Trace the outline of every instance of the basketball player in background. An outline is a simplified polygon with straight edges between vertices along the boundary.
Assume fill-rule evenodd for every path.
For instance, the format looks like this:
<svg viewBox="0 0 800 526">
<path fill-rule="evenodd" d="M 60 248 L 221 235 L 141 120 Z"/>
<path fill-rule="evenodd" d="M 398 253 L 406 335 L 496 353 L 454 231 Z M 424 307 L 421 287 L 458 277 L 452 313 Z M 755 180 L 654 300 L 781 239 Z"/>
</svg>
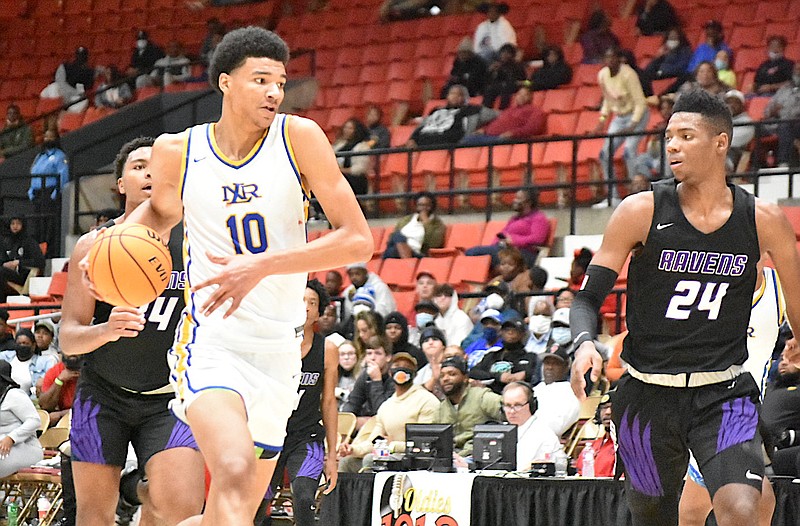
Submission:
<svg viewBox="0 0 800 526">
<path fill-rule="evenodd" d="M 170 384 L 167 357 L 183 305 L 183 288 L 180 228 L 169 237 L 173 263 L 171 279 L 167 289 L 155 301 L 141 309 L 113 306 L 96 300 L 83 285 L 79 262 L 86 256 L 96 236 L 96 231 L 83 235 L 74 249 L 69 267 L 67 290 L 63 302 L 60 341 L 63 354 L 86 356 L 74 401 L 70 438 L 77 505 L 77 526 L 106 526 L 113 524 L 119 495 L 120 473 L 125 464 L 130 442 L 136 453 L 140 472 L 145 472 L 148 481 L 141 522 L 142 526 L 173 525 L 200 512 L 204 499 L 204 464 L 189 427 L 174 416 L 168 406 L 174 394 Z M 105 223 L 106 227 L 127 221 L 128 215 L 149 197 L 152 188 L 149 168 L 153 138 L 137 138 L 122 146 L 115 162 L 118 190 L 125 198 L 124 216 Z"/>
<path fill-rule="evenodd" d="M 300 351 L 306 314 L 303 299 L 307 273 L 371 259 L 373 244 L 370 230 L 352 191 L 340 172 L 327 138 L 318 125 L 309 119 L 277 113 L 284 96 L 288 47 L 277 35 L 262 28 L 248 27 L 228 32 L 215 50 L 209 69 L 210 82 L 223 95 L 220 121 L 196 126 L 176 135 L 162 135 L 154 144 L 152 160 L 153 187 L 150 198 L 129 219 L 165 233 L 183 218 L 185 231 L 185 265 L 187 272 L 187 302 L 170 355 L 172 382 L 177 394 L 171 409 L 190 425 L 212 476 L 204 514 L 185 524 L 240 526 L 250 525 L 265 494 L 285 438 L 286 423 L 295 405 L 301 366 Z M 310 192 L 314 192 L 335 231 L 306 245 L 306 225 Z"/>
<path fill-rule="evenodd" d="M 785 304 L 777 272 L 759 262 L 758 279 L 753 297 L 749 323 L 747 331 L 747 344 L 748 356 L 743 366 L 744 370 L 749 373 L 757 383 L 762 400 L 765 391 L 768 372 L 772 361 L 772 355 L 785 315 Z M 712 509 L 712 503 L 706 485 L 695 458 L 690 455 L 688 472 L 681 495 L 679 507 L 679 526 L 705 526 L 707 518 Z M 770 482 L 765 476 L 763 480 L 759 514 L 759 525 L 766 526 L 771 525 L 775 504 L 775 496 Z"/>
<path fill-rule="evenodd" d="M 586 372 L 595 383 L 601 372 L 602 358 L 593 345 L 599 308 L 628 256 L 632 253 L 628 277 L 628 333 L 621 356 L 629 365 L 628 373 L 619 380 L 613 411 L 619 455 L 626 474 L 626 493 L 635 526 L 677 525 L 680 487 L 687 468 L 689 448 L 694 453 L 709 491 L 718 523 L 726 525 L 757 525 L 764 470 L 761 440 L 757 433 L 759 390 L 751 375 L 743 372 L 750 307 L 757 276 L 757 264 L 763 253 L 771 257 L 782 279 L 790 322 L 800 327 L 800 263 L 791 226 L 777 206 L 757 200 L 739 187 L 726 184 L 725 161 L 732 132 L 731 114 L 721 101 L 698 89 L 680 96 L 665 132 L 666 151 L 676 182 L 653 185 L 653 191 L 631 195 L 617 207 L 607 226 L 603 242 L 587 270 L 584 282 L 571 307 L 571 327 L 577 352 L 572 371 L 573 388 L 579 397 L 585 397 Z"/>
<path fill-rule="evenodd" d="M 298 526 L 313 526 L 315 522 L 315 498 L 323 470 L 327 481 L 326 495 L 333 490 L 337 483 L 338 408 L 335 392 L 338 376 L 338 347 L 315 330 L 316 324 L 330 302 L 330 298 L 324 286 L 317 279 L 307 282 L 304 297 L 307 315 L 301 347 L 302 367 L 298 403 L 287 423 L 287 435 L 266 495 L 256 516 L 255 526 L 265 526 L 270 524 L 267 511 L 277 488 L 284 483 L 283 471 L 287 468 L 291 485 L 294 524 Z M 325 457 L 325 441 L 329 455 Z"/>
</svg>

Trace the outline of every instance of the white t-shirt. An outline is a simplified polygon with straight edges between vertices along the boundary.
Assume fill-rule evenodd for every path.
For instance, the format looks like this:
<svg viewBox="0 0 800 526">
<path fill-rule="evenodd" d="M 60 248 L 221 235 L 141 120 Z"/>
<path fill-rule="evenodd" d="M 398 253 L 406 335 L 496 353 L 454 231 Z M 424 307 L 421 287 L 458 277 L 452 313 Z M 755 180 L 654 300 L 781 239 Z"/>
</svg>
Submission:
<svg viewBox="0 0 800 526">
<path fill-rule="evenodd" d="M 549 454 L 551 456 L 562 447 L 558 436 L 554 433 L 550 427 L 540 420 L 538 412 L 517 428 L 517 471 L 525 471 L 529 470 L 533 461 L 538 460 L 546 460 Z"/>
</svg>

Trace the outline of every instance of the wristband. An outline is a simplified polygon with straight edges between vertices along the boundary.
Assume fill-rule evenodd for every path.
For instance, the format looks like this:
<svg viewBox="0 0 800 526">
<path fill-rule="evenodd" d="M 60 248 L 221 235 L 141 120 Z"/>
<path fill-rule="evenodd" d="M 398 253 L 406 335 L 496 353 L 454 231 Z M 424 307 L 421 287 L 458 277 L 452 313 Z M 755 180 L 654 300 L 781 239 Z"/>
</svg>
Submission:
<svg viewBox="0 0 800 526">
<path fill-rule="evenodd" d="M 56 377 L 54 381 L 55 385 L 60 386 L 60 387 L 64 385 L 64 381 Z"/>
</svg>

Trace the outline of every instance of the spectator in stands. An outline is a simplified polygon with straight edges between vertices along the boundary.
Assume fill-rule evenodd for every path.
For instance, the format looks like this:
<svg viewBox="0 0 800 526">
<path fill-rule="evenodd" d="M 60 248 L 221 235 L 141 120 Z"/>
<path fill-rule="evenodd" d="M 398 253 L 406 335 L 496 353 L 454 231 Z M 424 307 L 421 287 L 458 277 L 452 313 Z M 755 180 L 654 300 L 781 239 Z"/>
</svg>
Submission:
<svg viewBox="0 0 800 526">
<path fill-rule="evenodd" d="M 50 368 L 56 364 L 58 358 L 51 356 L 43 356 L 36 353 L 35 337 L 29 329 L 19 328 L 16 333 L 14 349 L 0 352 L 0 359 L 11 364 L 12 377 L 22 390 L 29 394 L 32 399 L 36 399 L 35 387 Z"/>
<path fill-rule="evenodd" d="M 438 283 L 434 275 L 427 271 L 420 271 L 416 277 L 416 286 L 415 284 L 416 299 L 418 303 L 424 301 L 432 301 L 434 290 Z"/>
<path fill-rule="evenodd" d="M 445 99 L 451 87 L 455 85 L 462 85 L 467 88 L 469 95 L 473 97 L 483 94 L 487 75 L 487 63 L 473 51 L 473 47 L 472 40 L 468 37 L 464 37 L 458 47 L 449 78 L 442 88 L 440 94 L 440 98 Z"/>
<path fill-rule="evenodd" d="M 413 356 L 417 361 L 418 366 L 422 367 L 427 364 L 427 359 L 424 353 L 416 346 L 409 342 L 409 328 L 407 319 L 402 313 L 395 311 L 386 316 L 385 323 L 385 327 L 384 331 L 386 337 L 392 345 L 393 353 L 405 352 Z"/>
<path fill-rule="evenodd" d="M 587 64 L 592 64 L 603 63 L 606 51 L 610 48 L 619 48 L 620 42 L 618 38 L 611 30 L 611 21 L 604 11 L 599 7 L 590 15 L 586 31 L 580 36 L 580 41 L 583 51 L 582 63 Z"/>
<path fill-rule="evenodd" d="M 549 278 L 548 272 L 543 268 L 537 265 L 533 265 L 524 273 L 517 277 L 511 286 L 517 295 L 513 302 L 514 308 L 521 314 L 527 314 L 531 312 L 531 303 L 536 300 L 536 295 L 527 293 L 543 293 Z"/>
<path fill-rule="evenodd" d="M 43 450 L 36 433 L 41 424 L 40 418 L 33 404 L 12 376 L 11 366 L 5 362 L 0 362 L 0 436 L 0 456 L 2 460 L 0 464 L 0 477 L 7 477 L 13 474 L 21 468 L 28 467 L 42 460 L 43 456 Z"/>
<path fill-rule="evenodd" d="M 594 254 L 591 250 L 586 247 L 583 247 L 573 252 L 573 259 L 570 265 L 570 273 L 568 278 L 566 279 L 568 287 L 576 291 L 580 289 L 584 279 L 586 270 L 588 267 Z"/>
<path fill-rule="evenodd" d="M 493 0 L 479 5 L 476 11 L 487 14 L 487 19 L 480 23 L 476 28 L 473 39 L 473 51 L 489 65 L 497 59 L 501 47 L 506 44 L 517 45 L 517 36 L 515 30 L 504 15 L 508 13 L 511 7 L 505 2 Z"/>
<path fill-rule="evenodd" d="M 769 440 L 776 450 L 773 454 L 773 467 L 776 475 L 800 477 L 800 403 L 800 369 L 797 364 L 791 362 L 786 358 L 787 352 L 793 348 L 797 349 L 798 341 L 792 337 L 787 340 L 778 365 L 778 376 L 768 384 L 761 410 L 761 420 L 768 434 Z"/>
<path fill-rule="evenodd" d="M 149 75 L 156 62 L 165 56 L 163 50 L 149 39 L 148 32 L 141 30 L 137 32 L 136 43 L 136 47 L 132 52 L 129 66 L 127 72 L 127 77 L 135 77 L 135 87 L 142 87 L 150 84 L 150 80 Z"/>
<path fill-rule="evenodd" d="M 60 64 L 56 70 L 54 77 L 54 82 L 43 89 L 40 95 L 43 98 L 62 98 L 65 103 L 74 103 L 93 87 L 95 74 L 93 68 L 88 64 L 89 52 L 87 48 L 81 46 L 76 49 L 74 61 Z M 85 110 L 88 105 L 88 100 L 70 106 L 67 111 L 80 112 Z"/>
<path fill-rule="evenodd" d="M 435 326 L 434 320 L 439 313 L 439 309 L 433 301 L 432 302 L 432 295 L 430 300 L 422 300 L 416 303 L 414 307 L 415 315 L 415 325 L 409 328 L 409 342 L 413 345 L 421 347 L 421 343 L 420 338 L 421 334 L 426 327 Z"/>
<path fill-rule="evenodd" d="M 505 141 L 530 139 L 545 133 L 546 123 L 546 115 L 536 106 L 532 104 L 532 95 L 530 87 L 524 86 L 517 89 L 513 100 L 515 104 L 500 112 L 498 117 L 461 140 L 462 144 L 470 144 L 474 145 L 491 144 Z"/>
<path fill-rule="evenodd" d="M 473 328 L 473 323 L 467 314 L 459 308 L 458 301 L 458 295 L 454 288 L 448 283 L 438 284 L 434 292 L 433 297 L 433 301 L 439 309 L 439 313 L 434 322 L 436 326 L 443 331 L 446 336 L 448 343 L 458 345 L 469 335 Z"/>
<path fill-rule="evenodd" d="M 406 144 L 407 148 L 414 148 L 418 146 L 455 145 L 465 136 L 470 134 L 496 117 L 498 112 L 480 105 L 470 104 L 467 88 L 461 85 L 454 85 L 449 88 L 446 105 L 434 110 L 422 120 L 418 127 L 414 130 Z"/>
<path fill-rule="evenodd" d="M 187 81 L 191 76 L 190 61 L 184 54 L 181 44 L 175 40 L 170 40 L 166 47 L 166 54 L 154 63 L 155 69 L 150 74 L 154 84 L 161 86 L 167 86 L 176 83 L 181 83 Z"/>
<path fill-rule="evenodd" d="M 207 20 L 206 24 L 207 28 L 207 32 L 201 45 L 200 52 L 200 57 L 207 66 L 210 61 L 210 59 L 216 46 L 225 34 L 225 27 L 219 19 L 214 17 Z"/>
<path fill-rule="evenodd" d="M 22 119 L 20 109 L 17 104 L 11 103 L 7 109 L 6 122 L 0 134 L 0 159 L 8 158 L 34 145 L 34 141 L 33 134 L 29 125 Z"/>
<path fill-rule="evenodd" d="M 10 348 L 14 341 L 14 337 L 12 329 L 8 324 L 8 321 L 10 316 L 8 310 L 0 307 L 0 350 L 4 350 Z"/>
<path fill-rule="evenodd" d="M 492 258 L 492 267 L 497 266 L 499 262 L 498 254 L 501 249 L 510 246 L 516 247 L 523 255 L 528 262 L 535 262 L 539 251 L 539 247 L 546 243 L 550 233 L 550 222 L 546 215 L 538 209 L 538 191 L 534 186 L 529 189 L 517 191 L 511 206 L 515 213 L 497 236 L 495 244 L 469 248 L 465 253 L 470 256 L 489 254 Z"/>
<path fill-rule="evenodd" d="M 488 352 L 481 361 L 470 370 L 470 377 L 483 382 L 495 392 L 501 394 L 507 384 L 517 381 L 525 381 L 535 385 L 539 381 L 538 364 L 536 356 L 526 352 L 524 347 L 527 334 L 526 327 L 521 318 L 505 319 L 501 326 L 502 347 Z"/>
<path fill-rule="evenodd" d="M 540 357 L 542 364 L 542 381 L 534 386 L 533 390 L 539 403 L 539 416 L 553 431 L 557 435 L 562 435 L 578 418 L 580 403 L 571 388 L 568 376 L 570 359 L 565 348 L 567 344 L 559 344 L 555 343 Z M 554 331 L 558 322 L 554 313 Z"/>
<path fill-rule="evenodd" d="M 729 169 L 732 173 L 736 168 L 743 154 L 755 136 L 755 127 L 749 124 L 754 122 L 745 109 L 745 96 L 741 91 L 735 90 L 730 90 L 725 95 L 725 101 L 731 111 L 734 128 L 728 152 Z"/>
<path fill-rule="evenodd" d="M 554 305 L 555 309 L 570 308 L 575 297 L 575 291 L 567 287 L 565 287 L 557 292 L 555 296 Z"/>
<path fill-rule="evenodd" d="M 385 316 L 390 312 L 396 310 L 396 304 L 390 289 L 382 279 L 376 274 L 368 271 L 365 263 L 356 263 L 348 266 L 347 271 L 351 284 L 344 290 L 342 294 L 344 298 L 344 317 L 346 318 L 352 314 L 352 299 L 358 289 L 363 288 L 365 292 L 371 293 L 375 299 L 375 309 L 381 316 Z"/>
<path fill-rule="evenodd" d="M 717 70 L 717 75 L 720 81 L 729 86 L 735 89 L 737 85 L 736 74 L 731 68 L 730 61 L 730 56 L 726 50 L 722 49 L 717 52 L 714 63 Z"/>
<path fill-rule="evenodd" d="M 342 336 L 337 333 L 338 328 L 337 323 L 337 308 L 335 304 L 330 304 L 325 309 L 318 321 L 318 333 L 325 337 L 335 334 Z"/>
<path fill-rule="evenodd" d="M 640 76 L 643 91 L 647 97 L 654 95 L 652 84 L 652 81 L 670 78 L 675 78 L 676 82 L 665 91 L 672 92 L 676 90 L 678 85 L 685 78 L 688 65 L 692 55 L 691 45 L 682 29 L 677 26 L 671 28 L 665 33 L 663 42 L 656 55 L 647 65 Z M 663 93 L 656 93 L 655 95 L 660 95 Z"/>
<path fill-rule="evenodd" d="M 525 259 L 520 251 L 516 248 L 507 246 L 498 252 L 498 266 L 499 278 L 508 285 L 510 292 L 510 306 L 520 313 L 526 312 L 525 305 L 525 297 L 518 294 L 530 291 L 531 287 L 530 275 L 527 270 Z"/>
<path fill-rule="evenodd" d="M 369 138 L 369 131 L 361 121 L 355 118 L 350 118 L 341 127 L 332 145 L 333 150 L 338 153 L 349 152 L 362 152 L 370 149 Z M 357 195 L 362 195 L 368 193 L 368 182 L 367 175 L 370 164 L 370 156 L 348 156 L 344 157 L 336 157 L 341 171 Z"/>
<path fill-rule="evenodd" d="M 8 291 L 7 283 L 14 283 L 18 285 L 23 285 L 31 271 L 35 268 L 39 273 L 44 269 L 45 260 L 39 245 L 32 236 L 28 234 L 25 228 L 24 219 L 19 216 L 10 218 L 8 232 L 0 241 L 0 293 L 0 298 L 4 302 Z"/>
<path fill-rule="evenodd" d="M 36 348 L 35 352 L 41 355 L 52 356 L 58 359 L 60 351 L 54 341 L 56 333 L 56 329 L 52 320 L 47 318 L 36 321 L 34 328 L 34 332 Z"/>
<path fill-rule="evenodd" d="M 767 49 L 768 59 L 764 62 L 760 64 L 756 72 L 753 87 L 753 92 L 759 95 L 771 96 L 779 89 L 786 84 L 791 81 L 794 64 L 792 60 L 786 58 L 784 54 L 787 45 L 787 41 L 785 37 L 781 35 L 771 35 L 767 42 Z"/>
<path fill-rule="evenodd" d="M 598 73 L 598 82 L 603 94 L 603 99 L 599 121 L 595 129 L 596 134 L 601 132 L 609 116 L 613 115 L 607 130 L 608 135 L 619 133 L 640 132 L 644 130 L 649 118 L 649 111 L 639 78 L 633 68 L 622 62 L 620 49 L 613 47 L 607 49 L 604 56 L 605 66 Z M 609 168 L 609 154 L 613 155 L 620 147 L 624 147 L 623 157 L 626 163 L 628 175 L 634 174 L 633 165 L 642 136 L 634 135 L 623 138 L 608 137 L 605 141 L 602 149 L 599 154 L 599 158 L 605 179 L 618 178 Z M 617 186 L 614 184 L 611 198 L 615 201 L 619 199 Z M 608 206 L 608 201 L 604 200 L 594 206 L 603 207 Z"/>
<path fill-rule="evenodd" d="M 367 310 L 362 312 L 357 312 L 354 316 L 354 334 L 352 340 L 359 354 L 359 359 L 365 356 L 368 343 L 371 338 L 378 335 L 383 335 L 385 331 L 383 318 L 377 313 L 371 310 Z M 351 335 L 347 334 L 348 338 Z"/>
<path fill-rule="evenodd" d="M 528 321 L 528 328 L 530 335 L 525 347 L 526 351 L 537 355 L 541 355 L 548 349 L 550 341 L 552 330 L 553 305 L 547 300 L 539 298 L 533 301 Z"/>
<path fill-rule="evenodd" d="M 444 332 L 435 326 L 429 326 L 421 330 L 420 339 L 420 346 L 426 357 L 428 363 L 424 366 L 420 368 L 414 380 L 415 383 L 423 386 L 440 400 L 444 399 L 444 393 L 439 382 L 441 364 L 444 359 L 444 353 L 446 346 L 446 336 Z"/>
<path fill-rule="evenodd" d="M 594 454 L 594 477 L 612 477 L 615 475 L 616 459 L 616 445 L 614 439 L 616 434 L 611 432 L 612 410 L 613 396 L 615 392 L 613 390 L 606 393 L 601 397 L 594 420 L 595 424 L 602 425 L 603 434 L 590 443 Z M 576 467 L 579 474 L 583 475 L 583 455 L 578 455 L 576 462 Z"/>
<path fill-rule="evenodd" d="M 41 152 L 35 157 L 31 167 L 31 185 L 27 194 L 31 201 L 43 200 L 48 202 L 58 200 L 61 190 L 70 179 L 68 162 L 66 154 L 60 147 L 60 141 L 57 131 L 53 129 L 47 129 L 44 134 Z"/>
<path fill-rule="evenodd" d="M 716 20 L 710 20 L 704 24 L 703 28 L 707 39 L 696 48 L 687 67 L 687 72 L 692 73 L 696 71 L 699 65 L 703 62 L 708 62 L 713 63 L 717 54 L 720 49 L 724 49 L 728 52 L 729 56 L 733 56 L 731 49 L 724 41 L 724 36 L 722 24 Z"/>
<path fill-rule="evenodd" d="M 573 73 L 571 66 L 565 61 L 563 49 L 559 46 L 547 46 L 543 51 L 543 62 L 542 67 L 534 70 L 531 74 L 526 85 L 533 91 L 537 91 L 553 89 L 570 83 L 572 79 Z"/>
<path fill-rule="evenodd" d="M 365 123 L 369 136 L 368 142 L 371 148 L 375 149 L 386 148 L 390 148 L 390 141 L 391 137 L 389 129 L 384 126 L 382 122 L 383 116 L 383 112 L 381 108 L 375 105 L 368 105 L 365 117 Z"/>
<path fill-rule="evenodd" d="M 678 97 L 683 93 L 697 89 L 702 89 L 711 94 L 722 98 L 732 87 L 724 83 L 719 79 L 718 72 L 713 62 L 702 62 L 697 68 L 694 75 L 694 80 L 684 83 L 678 91 Z"/>
<path fill-rule="evenodd" d="M 486 284 L 482 292 L 486 295 L 467 313 L 474 324 L 473 329 L 467 338 L 460 344 L 466 349 L 483 334 L 483 326 L 479 323 L 482 315 L 487 309 L 493 309 L 499 311 L 503 320 L 521 318 L 521 313 L 516 310 L 511 306 L 512 300 L 512 296 L 509 285 L 498 276 Z"/>
<path fill-rule="evenodd" d="M 98 88 L 94 98 L 94 105 L 98 108 L 110 108 L 114 109 L 122 107 L 132 99 L 133 95 L 129 85 L 125 82 L 121 82 L 123 77 L 115 65 L 107 66 L 99 66 L 97 69 L 97 77 L 99 80 Z"/>
<path fill-rule="evenodd" d="M 503 398 L 486 387 L 476 386 L 470 386 L 466 362 L 460 357 L 451 357 L 444 360 L 441 365 L 440 382 L 446 398 L 441 401 L 433 421 L 439 423 L 452 424 L 454 428 L 454 453 L 462 457 L 468 457 L 472 455 L 473 448 L 474 426 L 490 422 L 500 422 L 502 418 L 501 407 Z"/>
<path fill-rule="evenodd" d="M 559 438 L 539 417 L 537 409 L 537 402 L 530 385 L 524 382 L 515 381 L 510 383 L 502 390 L 502 397 L 503 409 L 508 422 L 517 426 L 517 471 L 530 471 L 533 461 L 548 459 L 562 447 Z"/>
<path fill-rule="evenodd" d="M 470 369 L 477 365 L 484 357 L 488 352 L 499 349 L 502 345 L 500 337 L 500 333 L 502 322 L 502 316 L 500 312 L 494 309 L 487 309 L 482 314 L 480 318 L 480 325 L 482 332 L 478 338 L 466 347 L 465 351 L 467 358 L 467 364 Z"/>
<path fill-rule="evenodd" d="M 382 334 L 371 337 L 367 343 L 362 373 L 358 376 L 347 400 L 342 408 L 343 412 L 351 412 L 357 415 L 357 430 L 370 418 L 375 415 L 378 409 L 394 392 L 394 384 L 389 372 L 389 366 L 392 355 L 391 346 Z"/>
<path fill-rule="evenodd" d="M 779 89 L 771 99 L 764 111 L 765 119 L 780 119 L 784 120 L 800 118 L 800 62 L 795 62 L 791 81 Z M 778 140 L 777 163 L 782 166 L 798 166 L 798 146 L 797 142 L 800 137 L 800 121 L 779 123 L 777 128 Z"/>
<path fill-rule="evenodd" d="M 380 406 L 375 416 L 375 424 L 368 436 L 361 440 L 354 441 L 353 445 L 344 444 L 340 451 L 343 460 L 340 464 L 340 471 L 356 471 L 363 467 L 371 467 L 373 459 L 371 454 L 374 440 L 381 436 L 388 441 L 389 453 L 403 453 L 405 449 L 405 427 L 407 423 L 432 423 L 439 405 L 437 398 L 424 388 L 413 381 L 417 370 L 416 359 L 408 353 L 402 352 L 393 355 L 390 368 L 390 376 L 394 385 L 393 395 Z M 352 459 L 364 458 L 362 464 Z"/>
<path fill-rule="evenodd" d="M 667 32 L 670 28 L 680 26 L 680 21 L 672 5 L 666 0 L 644 0 L 639 2 L 636 8 L 636 26 L 642 35 L 650 35 Z"/>
<path fill-rule="evenodd" d="M 41 393 L 38 400 L 39 406 L 50 414 L 50 425 L 54 426 L 59 420 L 69 412 L 72 407 L 83 360 L 82 356 L 62 356 L 61 361 L 57 363 L 47 371 L 43 378 Z"/>
<path fill-rule="evenodd" d="M 648 181 L 658 180 L 662 178 L 662 168 L 663 170 L 663 177 L 672 177 L 672 172 L 670 167 L 664 156 L 663 133 L 648 136 L 644 153 L 638 154 L 634 161 L 634 178 L 638 175 L 644 177 Z M 672 110 L 675 102 L 675 96 L 672 94 L 659 97 L 659 112 L 662 117 L 662 121 L 655 125 L 654 130 L 664 130 L 672 114 Z"/>
<path fill-rule="evenodd" d="M 120 210 L 112 208 L 108 208 L 96 212 L 95 217 L 95 223 L 90 230 L 94 230 L 100 228 L 104 225 L 110 220 L 118 217 L 123 214 Z"/>
<path fill-rule="evenodd" d="M 414 257 L 419 258 L 427 256 L 430 248 L 440 248 L 444 245 L 446 229 L 446 225 L 436 213 L 437 204 L 435 196 L 428 192 L 422 192 L 415 197 L 416 213 L 407 215 L 398 221 L 388 241 L 387 246 L 383 253 L 383 258 L 409 258 Z"/>
<path fill-rule="evenodd" d="M 429 15 L 431 9 L 436 3 L 432 0 L 384 0 L 383 4 L 380 6 L 379 15 L 381 21 L 384 22 L 421 18 Z"/>
<path fill-rule="evenodd" d="M 326 274 L 325 283 L 324 283 L 326 290 L 331 298 L 337 298 L 341 296 L 343 288 L 343 278 L 340 272 L 336 270 L 329 270 Z"/>
<path fill-rule="evenodd" d="M 361 372 L 360 360 L 358 358 L 356 349 L 350 340 L 344 340 L 338 347 L 339 355 L 338 378 L 337 385 L 335 391 L 338 402 L 339 409 L 341 412 Z"/>
<path fill-rule="evenodd" d="M 484 92 L 483 105 L 490 108 L 495 107 L 495 102 L 499 97 L 499 109 L 503 110 L 507 108 L 511 102 L 512 95 L 517 91 L 518 87 L 526 78 L 526 73 L 523 65 L 517 58 L 517 48 L 512 44 L 507 43 L 500 48 L 497 59 L 488 66 L 488 77 Z"/>
</svg>

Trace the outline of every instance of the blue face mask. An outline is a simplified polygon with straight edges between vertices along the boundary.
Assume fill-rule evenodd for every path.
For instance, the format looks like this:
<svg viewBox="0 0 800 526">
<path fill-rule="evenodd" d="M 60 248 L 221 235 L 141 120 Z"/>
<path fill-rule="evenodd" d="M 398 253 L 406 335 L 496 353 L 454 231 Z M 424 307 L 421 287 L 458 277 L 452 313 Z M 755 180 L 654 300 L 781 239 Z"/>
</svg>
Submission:
<svg viewBox="0 0 800 526">
<path fill-rule="evenodd" d="M 565 344 L 570 342 L 571 336 L 570 327 L 553 327 L 551 334 L 551 336 L 554 342 L 560 345 Z"/>
<path fill-rule="evenodd" d="M 415 317 L 416 325 L 420 329 L 425 327 L 434 321 L 434 316 L 433 314 L 421 312 L 422 313 L 417 313 Z"/>
<path fill-rule="evenodd" d="M 728 63 L 724 61 L 720 60 L 715 60 L 714 64 L 717 70 L 724 70 L 728 69 Z"/>
<path fill-rule="evenodd" d="M 498 332 L 497 328 L 493 327 L 484 327 L 483 332 L 483 338 L 487 341 L 492 342 L 496 340 L 498 336 Z"/>
</svg>

